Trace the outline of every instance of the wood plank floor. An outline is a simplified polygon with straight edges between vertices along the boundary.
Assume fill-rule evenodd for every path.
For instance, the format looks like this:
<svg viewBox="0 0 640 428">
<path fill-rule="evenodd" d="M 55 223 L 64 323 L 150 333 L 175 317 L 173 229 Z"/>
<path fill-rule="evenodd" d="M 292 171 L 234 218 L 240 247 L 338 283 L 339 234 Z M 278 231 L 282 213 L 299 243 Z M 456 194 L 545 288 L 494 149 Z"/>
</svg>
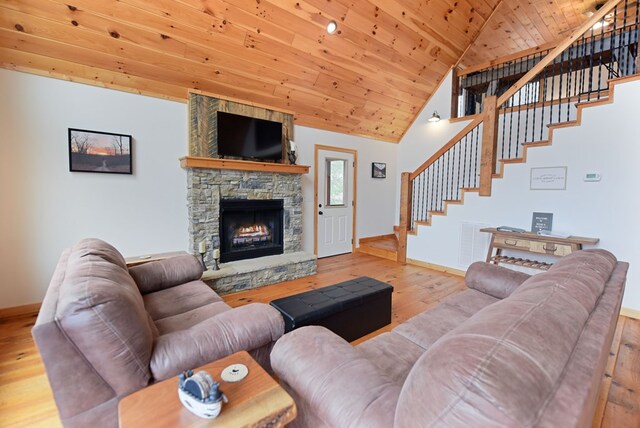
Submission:
<svg viewBox="0 0 640 428">
<path fill-rule="evenodd" d="M 434 305 L 447 296 L 465 289 L 462 278 L 411 265 L 403 266 L 395 262 L 363 254 L 353 254 L 319 260 L 318 275 L 225 296 L 225 300 L 233 307 L 253 302 L 262 302 L 362 276 L 368 276 L 393 284 L 393 323 L 369 336 L 379 334 Z M 55 406 L 42 364 L 30 334 L 36 315 L 32 314 L 0 320 L 0 427 L 20 427 L 31 426 L 60 427 Z M 593 427 L 640 427 L 640 321 L 620 316 L 601 390 L 601 395 Z"/>
</svg>

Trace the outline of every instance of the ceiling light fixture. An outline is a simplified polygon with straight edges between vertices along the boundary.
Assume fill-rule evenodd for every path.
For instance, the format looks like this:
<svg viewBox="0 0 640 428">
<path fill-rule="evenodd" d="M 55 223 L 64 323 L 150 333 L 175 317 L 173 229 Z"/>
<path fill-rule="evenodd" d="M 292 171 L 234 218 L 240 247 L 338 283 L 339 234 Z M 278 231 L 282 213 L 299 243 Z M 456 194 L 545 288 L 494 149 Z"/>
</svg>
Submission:
<svg viewBox="0 0 640 428">
<path fill-rule="evenodd" d="M 337 29 L 337 25 L 336 21 L 332 20 L 330 21 L 329 21 L 326 27 L 326 29 L 327 33 L 331 34 L 335 33 Z"/>
<path fill-rule="evenodd" d="M 439 122 L 441 119 L 437 111 L 434 111 L 433 115 L 428 119 L 428 122 L 435 123 L 435 122 Z"/>
</svg>

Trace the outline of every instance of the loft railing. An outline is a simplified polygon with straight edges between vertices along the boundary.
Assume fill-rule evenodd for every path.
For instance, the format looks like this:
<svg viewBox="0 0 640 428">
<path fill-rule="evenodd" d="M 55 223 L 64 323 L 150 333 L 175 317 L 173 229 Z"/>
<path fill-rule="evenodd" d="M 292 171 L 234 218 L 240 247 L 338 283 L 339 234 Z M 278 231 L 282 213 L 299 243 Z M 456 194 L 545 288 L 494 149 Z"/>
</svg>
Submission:
<svg viewBox="0 0 640 428">
<path fill-rule="evenodd" d="M 447 201 L 459 201 L 464 190 L 477 190 L 481 196 L 490 196 L 492 175 L 497 171 L 497 161 L 522 158 L 525 144 L 548 139 L 548 125 L 575 119 L 577 102 L 596 100 L 608 96 L 608 80 L 638 73 L 638 39 L 640 0 L 611 0 L 594 13 L 589 20 L 556 46 L 473 71 L 459 77 L 457 85 L 462 94 L 458 106 L 473 119 L 466 127 L 412 173 L 403 173 L 401 180 L 401 204 L 399 238 L 399 261 L 406 261 L 406 234 L 418 224 L 428 224 L 433 214 L 445 211 Z"/>
</svg>

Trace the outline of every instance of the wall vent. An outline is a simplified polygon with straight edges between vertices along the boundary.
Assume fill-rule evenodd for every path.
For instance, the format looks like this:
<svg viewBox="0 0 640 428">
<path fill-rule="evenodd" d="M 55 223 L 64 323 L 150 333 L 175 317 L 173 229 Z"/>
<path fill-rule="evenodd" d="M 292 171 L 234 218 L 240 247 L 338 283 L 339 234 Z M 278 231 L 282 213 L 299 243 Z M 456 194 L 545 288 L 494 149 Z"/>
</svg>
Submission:
<svg viewBox="0 0 640 428">
<path fill-rule="evenodd" d="M 490 233 L 480 232 L 480 229 L 490 227 L 490 225 L 484 223 L 462 222 L 461 227 L 460 240 L 459 265 L 467 267 L 474 262 L 479 261 L 485 261 L 490 241 Z"/>
</svg>

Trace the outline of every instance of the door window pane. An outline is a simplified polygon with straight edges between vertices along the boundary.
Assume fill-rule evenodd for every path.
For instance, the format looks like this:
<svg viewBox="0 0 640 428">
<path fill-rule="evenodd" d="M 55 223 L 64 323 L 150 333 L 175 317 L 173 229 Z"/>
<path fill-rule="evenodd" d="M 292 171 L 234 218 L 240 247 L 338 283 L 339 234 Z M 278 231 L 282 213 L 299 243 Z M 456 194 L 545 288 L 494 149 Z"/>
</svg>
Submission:
<svg viewBox="0 0 640 428">
<path fill-rule="evenodd" d="M 327 159 L 327 163 L 326 167 L 327 173 L 327 197 L 326 206 L 346 206 L 346 160 L 338 159 Z"/>
</svg>

